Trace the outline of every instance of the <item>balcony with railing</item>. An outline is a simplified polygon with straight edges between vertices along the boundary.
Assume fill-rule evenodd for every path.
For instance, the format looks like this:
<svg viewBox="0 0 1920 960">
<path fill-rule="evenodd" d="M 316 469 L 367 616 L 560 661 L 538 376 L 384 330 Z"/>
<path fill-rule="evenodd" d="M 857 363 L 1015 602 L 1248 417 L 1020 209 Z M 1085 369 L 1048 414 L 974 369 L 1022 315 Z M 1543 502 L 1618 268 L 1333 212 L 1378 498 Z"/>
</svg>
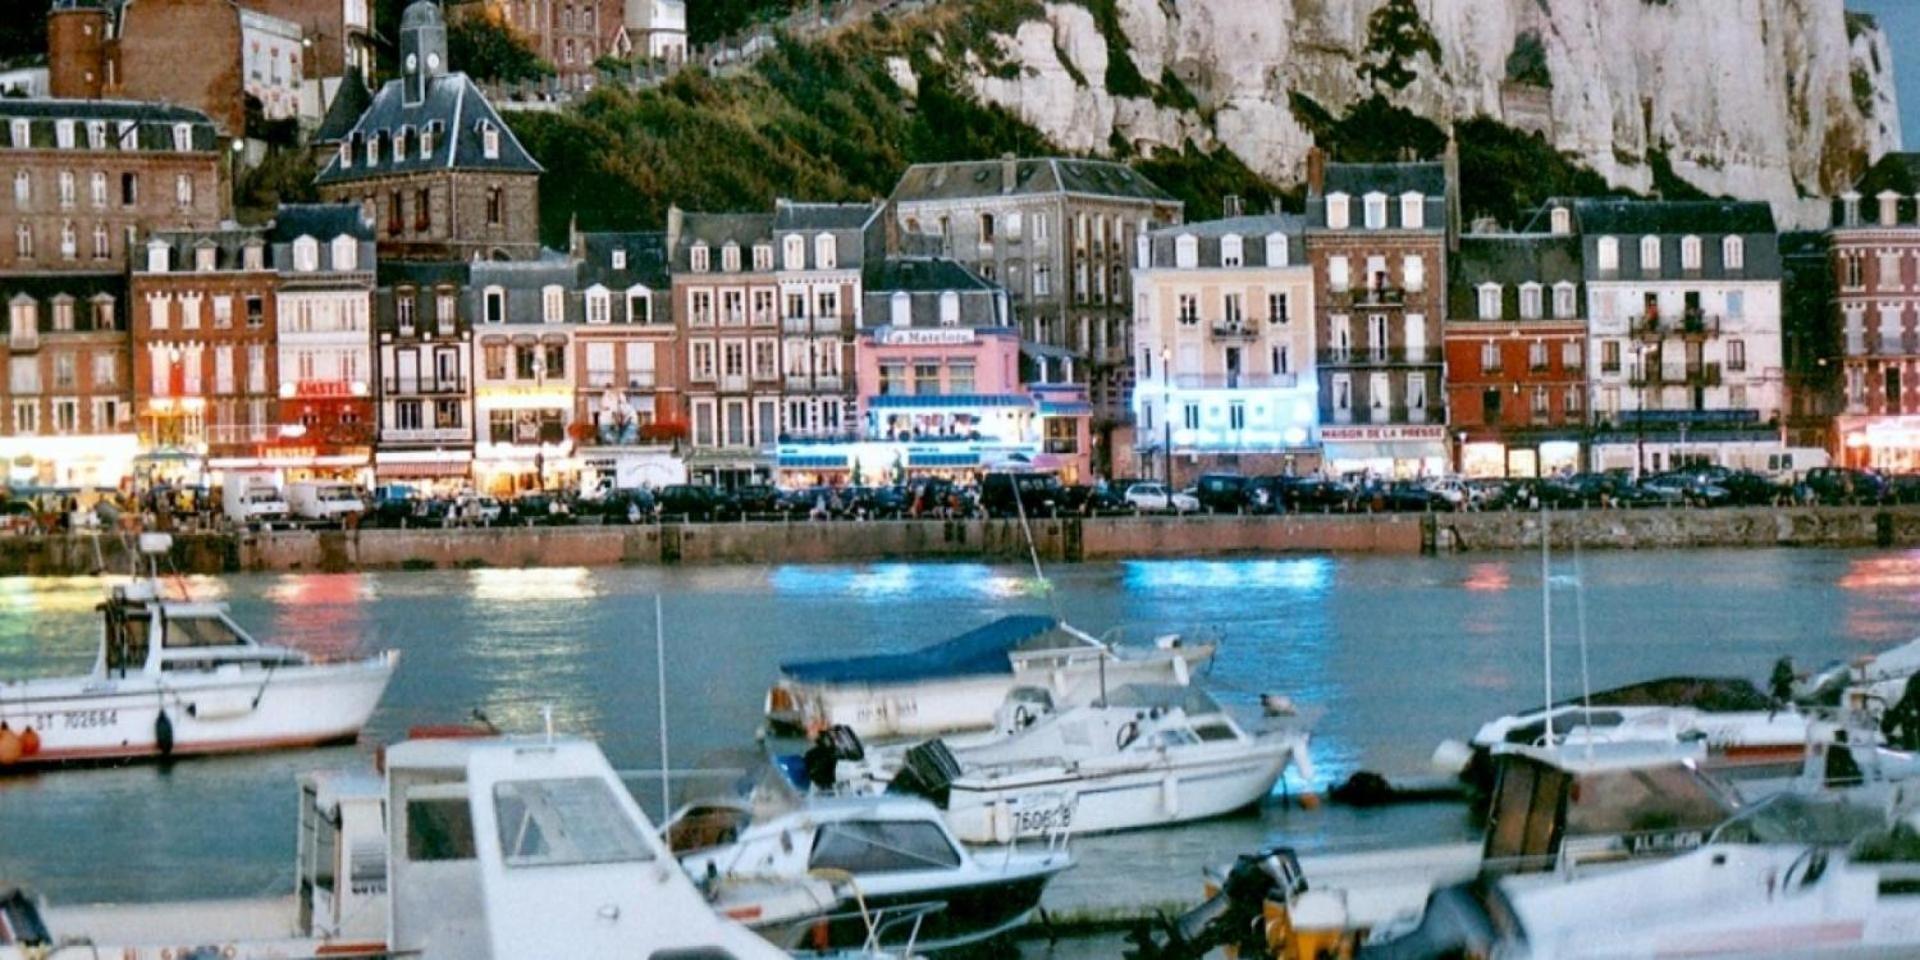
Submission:
<svg viewBox="0 0 1920 960">
<path fill-rule="evenodd" d="M 1398 307 L 1404 305 L 1408 290 L 1403 287 L 1388 285 L 1375 285 L 1362 287 L 1351 287 L 1345 290 L 1334 292 L 1332 296 L 1335 307 L 1354 308 L 1375 308 Z"/>
<path fill-rule="evenodd" d="M 277 427 L 265 424 L 222 424 L 204 427 L 205 442 L 213 446 L 223 446 L 227 447 L 266 443 L 277 434 Z"/>
<path fill-rule="evenodd" d="M 1322 366 L 1338 367 L 1373 366 L 1437 365 L 1441 363 L 1440 351 L 1423 348 L 1385 347 L 1356 348 L 1320 350 L 1317 355 L 1317 361 Z"/>
<path fill-rule="evenodd" d="M 1650 366 L 1635 370 L 1629 377 L 1630 385 L 1636 387 L 1659 386 L 1719 386 L 1723 381 L 1721 364 L 1696 362 L 1677 366 Z"/>
<path fill-rule="evenodd" d="M 1672 337 L 1701 338 L 1719 336 L 1721 329 L 1721 317 L 1690 309 L 1679 314 L 1644 314 L 1632 317 L 1630 321 L 1631 336 L 1642 339 L 1656 340 Z"/>
<path fill-rule="evenodd" d="M 405 444 L 442 444 L 471 442 L 473 438 L 471 429 L 464 427 L 408 428 L 388 427 L 381 430 L 380 438 L 382 443 Z"/>
<path fill-rule="evenodd" d="M 785 377 L 785 386 L 787 391 L 804 393 L 809 392 L 834 393 L 842 392 L 844 388 L 844 378 L 837 374 L 806 375 L 802 374 L 790 374 Z"/>
<path fill-rule="evenodd" d="M 1174 375 L 1173 386 L 1180 389 L 1290 389 L 1297 386 L 1298 376 L 1292 373 L 1276 374 L 1196 374 Z M 1137 389 L 1151 391 L 1151 386 L 1143 385 Z"/>
<path fill-rule="evenodd" d="M 385 377 L 381 386 L 385 395 L 439 395 L 464 393 L 466 389 L 465 379 L 457 376 L 448 379 L 408 377 Z"/>
<path fill-rule="evenodd" d="M 1216 320 L 1209 326 L 1213 339 L 1232 340 L 1247 340 L 1256 338 L 1259 333 L 1257 324 L 1250 319 L 1243 318 L 1238 320 Z"/>
<path fill-rule="evenodd" d="M 717 386 L 719 390 L 726 392 L 747 392 L 749 388 L 749 378 L 744 374 L 725 374 L 717 377 Z"/>
<path fill-rule="evenodd" d="M 789 316 L 782 319 L 782 331 L 789 334 L 836 334 L 842 332 L 847 319 L 837 315 L 824 315 L 820 316 Z"/>
<path fill-rule="evenodd" d="M 1445 422 L 1445 411 L 1443 407 L 1394 405 L 1369 406 L 1360 412 L 1356 420 L 1336 421 L 1346 423 L 1358 422 L 1368 424 L 1420 424 Z"/>
</svg>

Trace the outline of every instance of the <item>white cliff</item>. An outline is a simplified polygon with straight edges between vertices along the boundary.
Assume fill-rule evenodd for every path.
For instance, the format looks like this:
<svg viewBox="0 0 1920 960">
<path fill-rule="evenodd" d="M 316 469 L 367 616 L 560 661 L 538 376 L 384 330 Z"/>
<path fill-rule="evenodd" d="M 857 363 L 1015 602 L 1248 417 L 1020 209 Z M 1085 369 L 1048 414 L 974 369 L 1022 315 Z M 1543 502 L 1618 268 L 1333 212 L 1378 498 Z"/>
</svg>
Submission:
<svg viewBox="0 0 1920 960">
<path fill-rule="evenodd" d="M 1551 142 L 1621 187 L 1651 188 L 1650 152 L 1663 151 L 1680 177 L 1707 192 L 1772 201 L 1785 223 L 1811 223 L 1819 205 L 1804 201 L 1839 189 L 1868 162 L 1900 144 L 1889 47 L 1883 34 L 1843 12 L 1843 0 L 1415 0 L 1442 53 L 1436 63 L 1423 52 L 1411 61 L 1416 78 L 1402 90 L 1384 90 L 1390 101 L 1440 124 L 1482 115 L 1546 133 Z M 1087 6 L 1048 2 L 1044 16 L 994 38 L 1012 71 L 973 61 L 966 78 L 981 99 L 1004 106 L 1070 149 L 1101 152 L 1119 137 L 1140 150 L 1225 145 L 1256 171 L 1281 182 L 1299 182 L 1312 137 L 1290 110 L 1289 93 L 1302 93 L 1337 114 L 1377 92 L 1359 70 L 1367 51 L 1369 17 L 1385 0 L 1113 0 L 1130 58 L 1150 84 L 1170 71 L 1194 94 L 1202 110 L 1177 109 L 1146 97 L 1115 96 L 1105 87 L 1110 45 Z M 1507 85 L 1507 58 L 1523 33 L 1538 37 L 1552 81 L 1548 88 Z"/>
</svg>

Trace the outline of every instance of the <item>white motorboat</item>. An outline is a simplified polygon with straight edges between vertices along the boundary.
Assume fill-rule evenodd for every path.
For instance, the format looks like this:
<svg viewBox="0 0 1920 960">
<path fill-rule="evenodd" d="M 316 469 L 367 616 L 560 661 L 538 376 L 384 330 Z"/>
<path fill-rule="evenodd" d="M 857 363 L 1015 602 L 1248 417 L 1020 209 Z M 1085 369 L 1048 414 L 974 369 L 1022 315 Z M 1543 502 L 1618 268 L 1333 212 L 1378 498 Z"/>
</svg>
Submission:
<svg viewBox="0 0 1920 960">
<path fill-rule="evenodd" d="M 431 960 L 514 960 L 537 957 L 602 960 L 640 956 L 716 956 L 768 960 L 788 955 L 715 912 L 659 842 L 652 826 L 596 746 L 586 741 L 548 738 L 410 740 L 387 751 L 384 787 L 377 778 L 316 776 L 303 779 L 296 896 L 261 900 L 56 908 L 14 892 L 0 891 L 0 960 L 30 960 L 71 951 L 130 960 L 218 957 L 227 960 L 403 956 Z"/>
<path fill-rule="evenodd" d="M 1046 883 L 1073 863 L 1063 846 L 1040 845 L 1031 850 L 973 851 L 959 842 L 934 806 L 918 798 L 815 795 L 770 801 L 762 790 L 754 800 L 704 802 L 681 810 L 666 830 L 690 875 L 711 886 L 770 879 L 789 881 L 822 875 L 845 879 L 858 910 L 767 930 L 789 949 L 852 947 L 874 940 L 879 947 L 942 950 L 991 939 L 1023 925 L 1036 909 Z"/>
<path fill-rule="evenodd" d="M 868 739 L 924 736 L 989 729 L 998 709 L 1015 687 L 1045 688 L 1062 707 L 1090 702 L 1102 691 L 1130 683 L 1186 684 L 1196 668 L 1208 662 L 1216 651 L 1213 642 L 1189 643 L 1177 635 L 1160 636 L 1144 648 L 1110 643 L 1048 616 L 1009 616 L 941 643 L 912 652 L 786 663 L 766 699 L 765 712 L 771 727 L 810 735 L 841 725 Z"/>
<path fill-rule="evenodd" d="M 113 588 L 100 610 L 103 621 L 100 651 L 88 675 L 0 682 L 0 771 L 71 762 L 163 757 L 295 747 L 354 740 L 374 711 L 398 663 L 396 650 L 344 662 L 329 662 L 297 650 L 262 644 L 242 630 L 228 615 L 224 604 L 166 599 L 152 566 L 170 548 L 170 537 L 151 534 L 141 536 L 141 550 L 149 559 L 149 576 Z"/>
<path fill-rule="evenodd" d="M 1252 733 L 1198 687 L 1136 684 L 1118 688 L 1101 701 L 1020 722 L 1012 733 L 880 750 L 837 771 L 842 782 L 851 789 L 920 794 L 942 807 L 957 836 L 969 843 L 999 843 L 1060 833 L 1095 833 L 1166 825 L 1222 815 L 1251 807 L 1266 799 L 1290 764 L 1311 782 L 1307 730 L 1292 718 Z"/>
</svg>

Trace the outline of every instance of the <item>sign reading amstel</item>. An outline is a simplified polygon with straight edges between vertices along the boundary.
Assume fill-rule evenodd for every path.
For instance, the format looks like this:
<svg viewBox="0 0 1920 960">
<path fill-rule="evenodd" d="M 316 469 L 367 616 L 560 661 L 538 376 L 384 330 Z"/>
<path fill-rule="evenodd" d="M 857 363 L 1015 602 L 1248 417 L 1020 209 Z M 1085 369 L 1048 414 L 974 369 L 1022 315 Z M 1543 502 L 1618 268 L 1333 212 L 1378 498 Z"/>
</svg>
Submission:
<svg viewBox="0 0 1920 960">
<path fill-rule="evenodd" d="M 1324 425 L 1319 429 L 1322 442 L 1434 441 L 1446 439 L 1445 427 L 1438 425 L 1414 425 L 1338 426 Z"/>
<path fill-rule="evenodd" d="M 958 345 L 971 343 L 975 341 L 974 330 L 970 328 L 890 328 L 880 333 L 877 341 L 883 345 L 921 346 Z"/>
</svg>

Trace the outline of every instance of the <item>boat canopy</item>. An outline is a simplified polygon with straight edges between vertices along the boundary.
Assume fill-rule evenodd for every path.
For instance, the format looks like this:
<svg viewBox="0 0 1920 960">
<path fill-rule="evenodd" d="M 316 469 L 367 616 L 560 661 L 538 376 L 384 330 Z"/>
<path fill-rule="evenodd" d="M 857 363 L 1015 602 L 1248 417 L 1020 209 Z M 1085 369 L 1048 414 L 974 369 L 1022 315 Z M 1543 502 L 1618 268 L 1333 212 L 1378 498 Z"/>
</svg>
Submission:
<svg viewBox="0 0 1920 960">
<path fill-rule="evenodd" d="M 1128 684 L 1110 692 L 1104 702 L 1107 707 L 1147 710 L 1163 710 L 1182 709 L 1189 717 L 1221 712 L 1221 707 L 1210 695 L 1196 687 L 1167 684 Z"/>
<path fill-rule="evenodd" d="M 1769 711 L 1776 706 L 1770 697 L 1745 678 L 1724 678 L 1676 676 L 1656 679 L 1593 693 L 1590 698 L 1565 700 L 1555 706 L 1581 706 L 1585 701 L 1596 707 L 1633 707 L 1684 706 L 1712 713 Z"/>
<path fill-rule="evenodd" d="M 814 683 L 865 683 L 894 684 L 955 677 L 1012 674 L 1011 654 L 1022 649 L 1063 647 L 1059 622 L 1045 616 L 1008 616 L 943 642 L 911 652 L 783 663 L 780 669 L 788 679 Z"/>
</svg>

